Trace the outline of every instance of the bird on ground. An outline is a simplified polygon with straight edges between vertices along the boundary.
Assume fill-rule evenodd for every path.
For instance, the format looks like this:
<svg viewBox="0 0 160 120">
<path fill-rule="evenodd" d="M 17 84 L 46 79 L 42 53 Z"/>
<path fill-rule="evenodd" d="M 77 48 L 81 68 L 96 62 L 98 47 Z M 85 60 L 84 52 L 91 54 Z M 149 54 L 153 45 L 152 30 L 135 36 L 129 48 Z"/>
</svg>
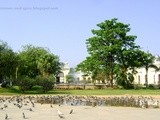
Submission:
<svg viewBox="0 0 160 120">
<path fill-rule="evenodd" d="M 92 107 L 95 107 L 96 106 L 96 102 L 92 102 Z"/>
<path fill-rule="evenodd" d="M 24 113 L 22 113 L 24 119 L 26 119 L 26 117 Z"/>
<path fill-rule="evenodd" d="M 6 114 L 5 119 L 6 120 L 8 119 L 8 114 Z"/>
<path fill-rule="evenodd" d="M 31 107 L 29 110 L 29 111 L 33 111 Z"/>
<path fill-rule="evenodd" d="M 58 115 L 64 115 L 61 111 L 57 110 L 58 111 Z"/>
<path fill-rule="evenodd" d="M 50 107 L 53 108 L 53 105 L 51 103 Z"/>
<path fill-rule="evenodd" d="M 63 113 L 61 111 L 57 110 L 58 112 L 58 116 L 61 118 L 65 118 Z"/>
<path fill-rule="evenodd" d="M 35 107 L 35 105 L 31 100 L 32 107 Z"/>
<path fill-rule="evenodd" d="M 4 102 L 4 108 L 7 108 L 8 107 Z"/>
<path fill-rule="evenodd" d="M 73 113 L 73 109 L 71 109 L 69 114 L 72 114 Z"/>
<path fill-rule="evenodd" d="M 59 108 L 61 105 L 61 103 L 59 103 Z"/>
<path fill-rule="evenodd" d="M 61 118 L 66 118 L 62 115 L 57 115 Z"/>
</svg>

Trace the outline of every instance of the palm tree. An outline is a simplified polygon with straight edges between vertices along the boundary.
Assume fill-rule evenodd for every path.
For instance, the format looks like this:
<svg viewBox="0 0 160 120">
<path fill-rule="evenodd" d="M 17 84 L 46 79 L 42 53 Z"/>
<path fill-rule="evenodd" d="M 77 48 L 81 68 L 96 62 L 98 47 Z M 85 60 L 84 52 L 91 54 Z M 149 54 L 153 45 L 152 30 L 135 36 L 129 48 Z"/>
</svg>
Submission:
<svg viewBox="0 0 160 120">
<path fill-rule="evenodd" d="M 155 56 L 154 56 L 150 53 L 148 52 L 143 54 L 145 55 L 142 57 L 144 57 L 143 61 L 143 65 L 145 68 L 146 72 L 145 79 L 145 84 L 147 88 L 148 86 L 148 72 L 149 68 L 154 68 L 156 71 L 160 69 L 154 64 Z"/>
</svg>

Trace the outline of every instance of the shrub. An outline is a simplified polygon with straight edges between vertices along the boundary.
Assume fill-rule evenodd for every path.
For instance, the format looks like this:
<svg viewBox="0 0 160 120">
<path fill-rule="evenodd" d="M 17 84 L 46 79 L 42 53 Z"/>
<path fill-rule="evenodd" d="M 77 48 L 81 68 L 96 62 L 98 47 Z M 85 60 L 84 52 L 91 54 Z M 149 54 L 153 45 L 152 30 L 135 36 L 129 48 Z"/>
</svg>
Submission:
<svg viewBox="0 0 160 120">
<path fill-rule="evenodd" d="M 33 89 L 31 88 L 35 85 L 35 81 L 32 79 L 28 77 L 23 77 L 18 80 L 19 89 L 23 92 L 27 90 Z"/>
<path fill-rule="evenodd" d="M 53 89 L 54 84 L 55 80 L 55 78 L 51 76 L 49 77 L 43 77 L 39 76 L 36 78 L 37 84 L 37 85 L 42 86 L 43 90 L 44 94 L 45 93 L 50 90 Z"/>
<path fill-rule="evenodd" d="M 133 89 L 134 87 L 133 83 L 134 79 L 133 75 L 130 73 L 126 73 L 128 74 L 120 72 L 118 76 L 117 75 L 117 80 L 116 81 L 117 85 L 122 86 L 124 87 L 122 88 L 129 89 Z"/>
<path fill-rule="evenodd" d="M 2 81 L 1 87 L 5 88 L 10 86 L 8 85 L 10 84 L 9 81 L 4 81 L 3 83 Z"/>
<path fill-rule="evenodd" d="M 153 84 L 149 84 L 148 87 L 150 89 L 155 89 L 157 87 Z"/>
</svg>

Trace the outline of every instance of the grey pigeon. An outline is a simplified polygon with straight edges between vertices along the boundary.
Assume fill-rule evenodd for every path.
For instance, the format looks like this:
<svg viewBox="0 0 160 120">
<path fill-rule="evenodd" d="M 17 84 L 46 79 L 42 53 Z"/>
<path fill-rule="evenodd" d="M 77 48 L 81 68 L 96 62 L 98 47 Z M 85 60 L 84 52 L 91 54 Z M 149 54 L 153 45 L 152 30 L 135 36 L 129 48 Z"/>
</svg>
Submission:
<svg viewBox="0 0 160 120">
<path fill-rule="evenodd" d="M 26 117 L 24 113 L 22 113 L 24 119 L 26 119 Z"/>
<path fill-rule="evenodd" d="M 69 114 L 72 114 L 73 113 L 73 109 L 71 109 Z"/>
<path fill-rule="evenodd" d="M 8 115 L 6 113 L 5 120 L 9 119 L 8 118 Z"/>
</svg>

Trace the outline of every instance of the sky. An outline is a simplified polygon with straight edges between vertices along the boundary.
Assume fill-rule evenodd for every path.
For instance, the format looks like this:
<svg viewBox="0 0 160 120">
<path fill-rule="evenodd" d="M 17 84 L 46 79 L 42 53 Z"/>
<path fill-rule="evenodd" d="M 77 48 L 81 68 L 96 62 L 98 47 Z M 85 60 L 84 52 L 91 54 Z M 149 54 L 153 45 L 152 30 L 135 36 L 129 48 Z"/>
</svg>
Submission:
<svg viewBox="0 0 160 120">
<path fill-rule="evenodd" d="M 0 40 L 7 42 L 10 47 L 16 52 L 22 51 L 22 46 L 26 45 L 31 44 L 35 46 L 44 47 L 48 48 L 52 53 L 59 56 L 61 62 L 69 63 L 69 67 L 74 67 L 85 59 L 88 55 L 86 44 L 86 40 L 94 35 L 91 32 L 92 29 L 98 29 L 96 25 L 106 20 L 109 20 L 113 18 L 118 18 L 118 22 L 121 22 L 126 24 L 130 24 L 131 30 L 129 34 L 132 35 L 136 35 L 137 39 L 135 40 L 136 44 L 140 46 L 144 51 L 148 51 L 155 55 L 160 55 L 160 50 L 159 48 L 160 44 L 159 40 L 160 30 L 160 0 L 0 0 Z"/>
</svg>

